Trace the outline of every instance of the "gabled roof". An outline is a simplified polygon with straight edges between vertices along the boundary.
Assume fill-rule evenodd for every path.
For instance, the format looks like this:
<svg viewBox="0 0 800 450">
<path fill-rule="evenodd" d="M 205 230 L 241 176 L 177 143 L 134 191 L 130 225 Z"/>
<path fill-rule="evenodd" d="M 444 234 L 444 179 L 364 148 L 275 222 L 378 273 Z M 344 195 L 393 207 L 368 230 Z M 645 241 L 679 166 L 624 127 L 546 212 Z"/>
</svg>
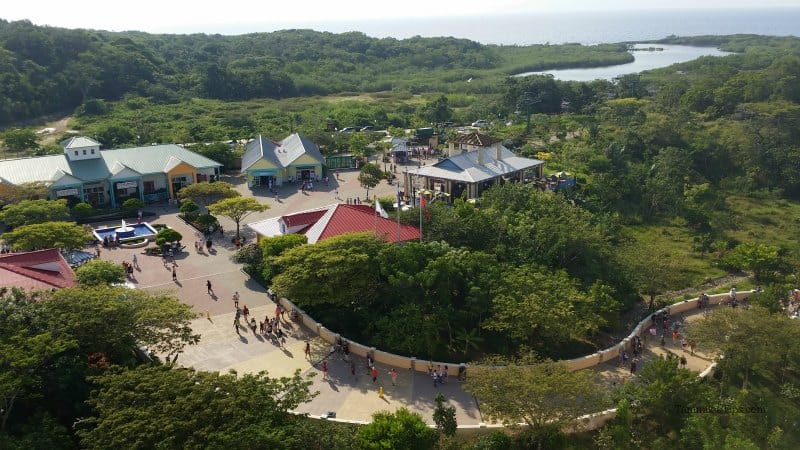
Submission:
<svg viewBox="0 0 800 450">
<path fill-rule="evenodd" d="M 88 137 L 82 136 L 75 136 L 61 141 L 61 145 L 65 150 L 74 149 L 98 146 L 98 147 L 102 144 Z"/>
<path fill-rule="evenodd" d="M 17 287 L 29 290 L 60 288 L 71 287 L 77 284 L 74 273 L 69 265 L 57 249 L 48 249 L 29 252 L 0 254 L 0 287 Z"/>
<path fill-rule="evenodd" d="M 434 178 L 439 178 L 470 183 L 484 181 L 513 173 L 520 170 L 536 167 L 545 164 L 541 160 L 519 157 L 503 146 L 500 146 L 501 160 L 496 159 L 496 153 L 495 148 L 465 152 L 451 157 L 430 166 L 409 170 L 408 173 Z M 483 164 L 478 164 L 479 152 L 483 152 Z"/>
<path fill-rule="evenodd" d="M 275 152 L 276 144 L 272 141 L 259 134 L 255 139 L 251 141 L 246 145 L 246 149 L 242 157 L 242 166 L 241 170 L 244 171 L 263 158 L 270 161 L 277 167 L 281 167 L 282 165 Z"/>
<path fill-rule="evenodd" d="M 418 228 L 408 225 L 401 225 L 399 239 L 397 222 L 380 217 L 370 205 L 360 205 L 334 204 L 323 207 L 255 222 L 247 225 L 261 236 L 271 237 L 281 235 L 280 221 L 284 221 L 287 227 L 305 226 L 298 232 L 307 235 L 309 245 L 331 237 L 348 233 L 359 232 L 371 232 L 381 236 L 389 242 L 400 242 L 417 240 L 421 237 Z"/>
<path fill-rule="evenodd" d="M 287 225 L 285 226 L 292 228 L 298 226 L 307 226 L 315 223 L 325 214 L 326 210 L 316 210 L 304 212 L 281 216 L 281 220 Z"/>
<path fill-rule="evenodd" d="M 459 135 L 450 142 L 457 144 L 463 144 L 476 146 L 483 147 L 488 147 L 501 141 L 490 136 L 480 133 L 469 133 L 471 134 Z"/>
<path fill-rule="evenodd" d="M 139 174 L 140 173 L 128 167 L 124 164 L 118 161 L 115 161 L 112 166 L 110 170 L 110 171 L 112 175 L 117 175 L 124 171 L 131 171 L 137 174 Z"/>
<path fill-rule="evenodd" d="M 282 167 L 287 167 L 303 155 L 307 155 L 318 161 L 320 164 L 324 164 L 325 161 L 317 145 L 308 139 L 296 133 L 294 133 L 282 140 L 276 149 L 276 155 Z"/>
<path fill-rule="evenodd" d="M 64 154 L 38 157 L 0 160 L 0 176 L 14 184 L 21 184 L 27 182 L 50 181 L 54 173 L 59 170 L 83 181 L 94 181 L 108 178 L 112 169 L 117 162 L 142 175 L 163 173 L 171 157 L 184 162 L 196 168 L 220 168 L 222 164 L 174 144 L 163 144 L 151 146 L 100 151 L 100 158 L 90 159 L 70 162 Z"/>
</svg>

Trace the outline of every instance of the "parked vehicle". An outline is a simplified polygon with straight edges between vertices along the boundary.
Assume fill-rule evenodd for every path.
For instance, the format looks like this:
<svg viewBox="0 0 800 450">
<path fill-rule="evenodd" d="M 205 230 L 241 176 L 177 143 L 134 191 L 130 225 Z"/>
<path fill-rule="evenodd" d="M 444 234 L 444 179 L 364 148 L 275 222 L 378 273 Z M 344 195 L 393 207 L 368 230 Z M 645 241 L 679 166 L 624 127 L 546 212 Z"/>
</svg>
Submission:
<svg viewBox="0 0 800 450">
<path fill-rule="evenodd" d="M 474 127 L 487 127 L 489 126 L 489 122 L 486 120 L 478 120 L 470 124 Z"/>
<path fill-rule="evenodd" d="M 340 131 L 340 132 L 345 133 L 349 133 L 358 132 L 359 130 L 359 128 L 355 127 L 346 127 L 341 130 Z"/>
<path fill-rule="evenodd" d="M 370 125 L 366 126 L 365 126 L 359 131 L 365 132 L 369 132 L 374 131 L 375 127 Z"/>
</svg>

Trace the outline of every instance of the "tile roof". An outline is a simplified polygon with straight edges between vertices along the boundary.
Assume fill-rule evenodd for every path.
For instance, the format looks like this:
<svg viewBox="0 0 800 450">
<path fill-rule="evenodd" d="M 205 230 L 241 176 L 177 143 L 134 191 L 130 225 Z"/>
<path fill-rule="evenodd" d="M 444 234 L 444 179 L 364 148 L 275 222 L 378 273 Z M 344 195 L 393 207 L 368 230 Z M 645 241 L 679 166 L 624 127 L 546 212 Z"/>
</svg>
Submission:
<svg viewBox="0 0 800 450">
<path fill-rule="evenodd" d="M 108 178 L 117 162 L 143 175 L 163 172 L 171 158 L 177 159 L 197 168 L 215 168 L 223 165 L 210 159 L 179 146 L 172 144 L 164 144 L 151 146 L 109 150 L 100 150 L 100 158 L 90 159 L 70 162 L 64 154 L 38 157 L 0 160 L 0 176 L 14 184 L 39 181 L 51 181 L 59 170 L 75 178 L 85 181 L 94 181 Z"/>
<path fill-rule="evenodd" d="M 331 237 L 348 233 L 359 232 L 373 232 L 392 243 L 416 240 L 420 238 L 419 228 L 409 225 L 401 224 L 399 240 L 397 222 L 393 220 L 380 217 L 370 205 L 362 205 L 333 204 L 323 207 L 255 222 L 247 225 L 259 234 L 268 237 L 281 235 L 281 220 L 289 227 L 308 225 L 299 232 L 307 235 L 309 245 Z"/>
<path fill-rule="evenodd" d="M 0 287 L 18 287 L 28 290 L 74 287 L 77 283 L 74 273 L 68 263 L 57 249 L 48 249 L 29 252 L 0 254 Z"/>
</svg>

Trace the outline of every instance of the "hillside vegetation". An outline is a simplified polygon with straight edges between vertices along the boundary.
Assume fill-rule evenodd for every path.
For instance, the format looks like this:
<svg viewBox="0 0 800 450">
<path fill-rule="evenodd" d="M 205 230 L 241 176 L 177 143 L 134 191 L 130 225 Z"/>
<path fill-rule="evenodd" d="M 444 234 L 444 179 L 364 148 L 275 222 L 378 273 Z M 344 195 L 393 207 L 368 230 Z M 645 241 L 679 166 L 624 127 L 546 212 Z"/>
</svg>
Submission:
<svg viewBox="0 0 800 450">
<path fill-rule="evenodd" d="M 484 45 L 464 39 L 442 38 L 376 39 L 357 32 L 338 34 L 308 30 L 289 30 L 233 36 L 207 35 L 156 35 L 137 32 L 112 32 L 66 29 L 36 26 L 27 21 L 9 22 L 0 20 L 0 126 L 50 113 L 70 111 L 90 99 L 117 100 L 127 93 L 148 97 L 159 103 L 169 103 L 194 97 L 228 100 L 244 100 L 256 98 L 282 98 L 348 92 L 374 92 L 392 90 L 416 92 L 496 92 L 498 79 L 511 73 L 556 67 L 584 67 L 617 64 L 633 60 L 623 45 L 536 45 L 523 47 Z"/>
</svg>

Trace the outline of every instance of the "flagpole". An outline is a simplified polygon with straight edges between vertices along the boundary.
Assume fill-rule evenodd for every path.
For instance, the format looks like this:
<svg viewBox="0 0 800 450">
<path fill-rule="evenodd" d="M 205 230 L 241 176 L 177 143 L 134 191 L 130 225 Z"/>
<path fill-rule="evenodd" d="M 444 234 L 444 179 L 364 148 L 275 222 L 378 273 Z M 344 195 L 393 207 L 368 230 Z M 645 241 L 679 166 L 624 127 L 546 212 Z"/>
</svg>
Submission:
<svg viewBox="0 0 800 450">
<path fill-rule="evenodd" d="M 401 241 L 401 227 L 400 220 L 401 202 L 399 182 L 398 180 L 397 189 L 397 242 L 400 243 Z"/>
<path fill-rule="evenodd" d="M 422 211 L 423 207 L 422 198 L 423 194 L 421 189 L 418 195 L 420 195 L 419 210 L 419 218 L 420 224 L 419 228 L 420 234 L 420 243 L 422 243 L 423 239 L 422 232 L 422 228 L 423 224 L 422 219 Z"/>
</svg>

